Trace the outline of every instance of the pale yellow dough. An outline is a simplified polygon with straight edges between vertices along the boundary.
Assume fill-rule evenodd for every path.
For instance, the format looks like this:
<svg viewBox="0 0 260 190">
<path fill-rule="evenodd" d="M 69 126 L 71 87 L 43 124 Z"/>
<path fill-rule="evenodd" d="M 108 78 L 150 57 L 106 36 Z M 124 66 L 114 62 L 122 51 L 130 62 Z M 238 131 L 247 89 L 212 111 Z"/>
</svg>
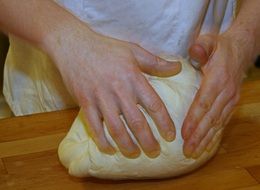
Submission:
<svg viewBox="0 0 260 190">
<path fill-rule="evenodd" d="M 183 154 L 183 140 L 181 134 L 182 123 L 195 94 L 199 88 L 200 80 L 200 72 L 194 69 L 187 60 L 181 60 L 182 66 L 182 70 L 178 75 L 167 78 L 162 78 L 150 76 L 146 76 L 149 82 L 160 96 L 167 108 L 169 113 L 175 124 L 177 133 L 176 138 L 173 142 L 167 142 L 160 136 L 154 123 L 145 110 L 138 106 L 144 114 L 153 132 L 161 147 L 161 153 L 157 158 L 153 159 L 149 158 L 143 152 L 137 159 L 129 159 L 123 156 L 119 151 L 114 155 L 108 155 L 100 152 L 95 144 L 87 133 L 83 123 L 81 114 L 78 115 L 67 135 L 60 144 L 58 152 L 61 163 L 68 169 L 70 174 L 74 176 L 81 177 L 94 176 L 94 177 L 118 180 L 121 179 L 133 179 L 156 178 L 162 178 L 176 176 L 192 171 L 200 166 L 212 157 L 215 153 L 219 143 L 214 146 L 210 152 L 205 152 L 197 159 L 187 159 Z M 104 124 L 104 126 L 107 138 L 115 148 L 118 148 L 108 133 Z M 126 126 L 130 134 L 134 140 L 136 142 L 128 127 Z"/>
</svg>

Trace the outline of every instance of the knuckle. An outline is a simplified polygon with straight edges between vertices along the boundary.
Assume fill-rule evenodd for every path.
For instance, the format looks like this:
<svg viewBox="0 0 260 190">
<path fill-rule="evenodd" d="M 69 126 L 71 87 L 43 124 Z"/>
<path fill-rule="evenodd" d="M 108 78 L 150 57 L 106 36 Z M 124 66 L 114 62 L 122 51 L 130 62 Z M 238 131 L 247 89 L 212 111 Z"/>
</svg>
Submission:
<svg viewBox="0 0 260 190">
<path fill-rule="evenodd" d="M 222 121 L 220 121 L 220 124 L 213 127 L 211 128 L 213 128 L 215 133 L 216 133 L 221 129 L 223 128 L 222 123 Z"/>
<path fill-rule="evenodd" d="M 112 89 L 112 94 L 116 96 L 118 99 L 119 97 L 119 100 L 123 101 L 125 97 L 125 93 L 129 90 L 128 87 L 128 85 L 127 85 L 121 81 L 114 81 L 111 83 Z"/>
<path fill-rule="evenodd" d="M 208 111 L 209 110 L 211 106 L 210 102 L 205 99 L 200 99 L 199 103 L 199 107 L 205 111 Z"/>
<path fill-rule="evenodd" d="M 151 101 L 148 105 L 148 110 L 154 113 L 157 112 L 161 111 L 163 107 L 163 103 L 161 102 L 159 98 L 155 97 L 156 98 L 152 98 Z"/>
<path fill-rule="evenodd" d="M 121 128 L 113 127 L 111 125 L 110 130 L 111 136 L 115 139 L 120 139 L 120 138 L 122 135 L 122 130 L 119 129 Z"/>
<path fill-rule="evenodd" d="M 206 126 L 200 126 L 194 131 L 193 138 L 196 139 L 194 140 L 199 142 L 201 141 L 203 137 L 205 137 L 208 132 L 212 127 L 213 126 L 208 125 Z"/>
<path fill-rule="evenodd" d="M 133 120 L 131 123 L 131 125 L 135 132 L 140 133 L 141 133 L 144 127 L 145 123 L 142 119 L 135 119 L 137 120 Z"/>
<path fill-rule="evenodd" d="M 217 118 L 215 116 L 208 114 L 205 118 L 207 119 L 209 124 L 212 125 L 213 125 L 217 122 Z"/>
<path fill-rule="evenodd" d="M 220 125 L 213 127 L 214 133 L 215 135 L 214 136 L 220 135 L 218 134 L 221 133 L 224 128 L 224 126 Z"/>
<path fill-rule="evenodd" d="M 189 146 L 196 147 L 198 143 L 198 138 L 197 138 L 194 136 L 190 141 L 189 143 L 191 145 Z"/>
<path fill-rule="evenodd" d="M 193 140 L 191 141 L 195 144 L 197 144 L 197 143 L 201 138 L 202 136 L 200 131 L 198 130 L 196 130 L 193 135 Z"/>
<path fill-rule="evenodd" d="M 236 94 L 236 86 L 233 84 L 232 84 L 228 87 L 227 92 L 227 93 L 229 97 L 234 97 Z"/>
<path fill-rule="evenodd" d="M 216 127 L 217 127 L 221 126 L 222 122 L 223 119 L 221 117 L 217 120 L 216 121 L 213 128 Z"/>
<path fill-rule="evenodd" d="M 240 97 L 240 94 L 239 93 L 235 93 L 235 95 L 234 95 L 232 100 L 230 102 L 230 106 L 231 110 L 236 106 L 239 101 Z"/>
</svg>

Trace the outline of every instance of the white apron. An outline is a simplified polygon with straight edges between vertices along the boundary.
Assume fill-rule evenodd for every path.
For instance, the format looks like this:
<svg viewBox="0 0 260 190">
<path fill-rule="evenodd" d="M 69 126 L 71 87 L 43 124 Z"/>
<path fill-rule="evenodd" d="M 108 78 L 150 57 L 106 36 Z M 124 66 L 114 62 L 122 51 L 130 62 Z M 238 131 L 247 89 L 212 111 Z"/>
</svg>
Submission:
<svg viewBox="0 0 260 190">
<path fill-rule="evenodd" d="M 94 30 L 104 35 L 135 43 L 141 46 L 156 55 L 164 55 L 180 57 L 187 57 L 187 50 L 198 34 L 211 32 L 216 33 L 220 33 L 226 30 L 232 21 L 236 4 L 236 0 L 221 0 L 159 0 L 130 0 L 126 1 L 118 0 L 56 0 L 60 5 L 69 10 L 80 19 L 85 22 Z M 39 50 L 19 39 L 10 35 L 10 46 L 5 65 L 4 76 L 4 94 L 7 102 L 15 115 L 24 115 L 34 113 L 64 109 L 76 106 L 66 89 L 62 81 L 60 74 L 48 57 Z"/>
</svg>

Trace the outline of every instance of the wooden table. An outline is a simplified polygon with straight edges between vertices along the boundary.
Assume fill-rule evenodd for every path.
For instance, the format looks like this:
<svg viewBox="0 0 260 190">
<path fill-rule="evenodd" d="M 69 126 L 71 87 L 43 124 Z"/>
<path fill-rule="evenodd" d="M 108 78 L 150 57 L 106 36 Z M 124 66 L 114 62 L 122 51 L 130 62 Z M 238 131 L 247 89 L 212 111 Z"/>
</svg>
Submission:
<svg viewBox="0 0 260 190">
<path fill-rule="evenodd" d="M 131 181 L 121 181 L 117 182 L 93 179 L 79 179 L 69 176 L 58 160 L 57 153 L 57 148 L 59 143 L 69 129 L 78 111 L 77 109 L 20 117 L 5 119 L 0 121 L 0 190 L 15 189 L 44 189 L 62 190 L 71 189 L 75 190 L 114 189 L 136 189 L 147 190 L 158 189 L 198 190 L 219 189 L 260 190 L 260 77 L 254 77 L 254 79 L 246 81 L 243 85 L 241 99 L 233 117 L 226 130 L 222 144 L 217 154 L 213 159 L 200 169 L 188 175 L 173 179 L 161 180 Z"/>
</svg>

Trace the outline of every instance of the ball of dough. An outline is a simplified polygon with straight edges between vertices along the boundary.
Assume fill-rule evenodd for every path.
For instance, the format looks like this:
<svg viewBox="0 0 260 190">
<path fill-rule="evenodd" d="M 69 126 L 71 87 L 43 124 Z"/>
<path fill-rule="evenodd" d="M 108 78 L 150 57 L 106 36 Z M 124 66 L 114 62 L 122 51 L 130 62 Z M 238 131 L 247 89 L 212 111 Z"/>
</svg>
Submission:
<svg viewBox="0 0 260 190">
<path fill-rule="evenodd" d="M 182 66 L 182 71 L 178 74 L 172 77 L 167 78 L 163 78 L 145 75 L 152 86 L 160 96 L 166 106 L 169 113 L 175 124 L 176 130 L 176 138 L 174 141 L 170 142 L 165 141 L 160 135 L 153 121 L 144 109 L 139 106 L 139 108 L 145 116 L 151 128 L 154 135 L 161 147 L 161 152 L 159 156 L 155 158 L 149 158 L 142 152 L 138 158 L 134 159 L 125 158 L 119 151 L 113 155 L 108 155 L 101 152 L 99 150 L 93 141 L 89 136 L 87 132 L 86 127 L 83 122 L 82 115 L 79 113 L 67 135 L 60 144 L 58 152 L 61 163 L 68 169 L 71 175 L 79 177 L 85 177 L 92 176 L 100 178 L 120 180 L 118 179 L 135 179 L 158 178 L 162 178 L 176 176 L 189 172 L 197 168 L 204 163 L 214 155 L 217 149 L 219 143 L 218 142 L 210 152 L 205 152 L 197 159 L 186 158 L 183 153 L 183 140 L 181 134 L 181 128 L 186 114 L 199 87 L 200 81 L 200 72 L 194 69 L 191 65 L 188 60 L 181 60 Z M 117 149 L 118 149 L 115 143 L 109 134 L 104 123 L 104 126 L 106 136 L 110 143 Z M 134 137 L 125 123 L 126 128 L 133 139 L 136 142 Z"/>
</svg>

